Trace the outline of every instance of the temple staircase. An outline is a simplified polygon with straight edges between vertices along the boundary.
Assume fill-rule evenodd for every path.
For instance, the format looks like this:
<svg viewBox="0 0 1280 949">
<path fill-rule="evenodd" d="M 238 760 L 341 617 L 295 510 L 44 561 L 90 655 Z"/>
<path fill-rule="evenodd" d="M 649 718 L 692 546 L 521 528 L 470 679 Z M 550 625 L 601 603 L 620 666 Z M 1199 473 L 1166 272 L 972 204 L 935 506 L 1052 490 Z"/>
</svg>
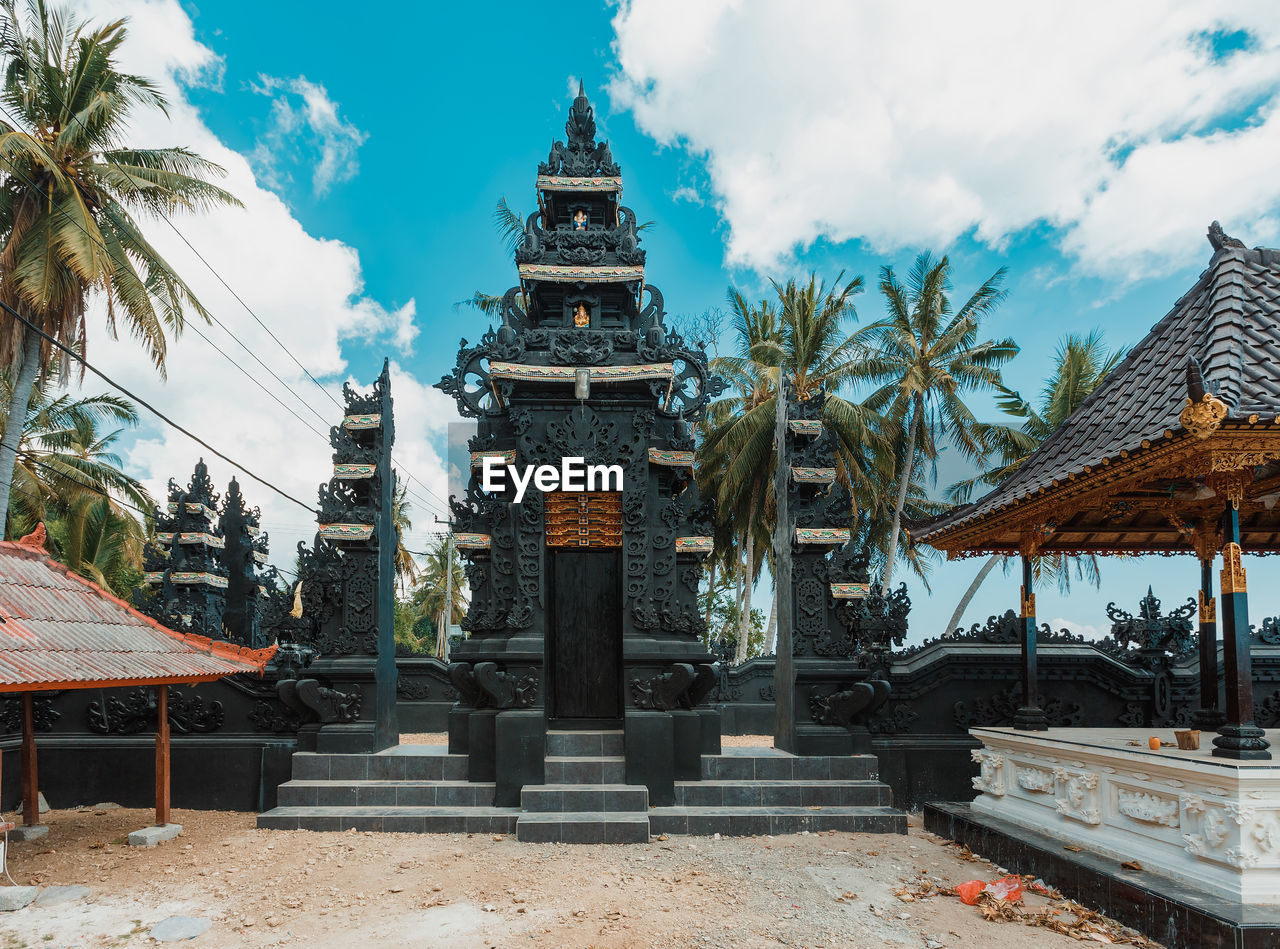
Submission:
<svg viewBox="0 0 1280 949">
<path fill-rule="evenodd" d="M 673 805 L 650 806 L 648 787 L 626 782 L 622 731 L 550 731 L 547 735 L 544 784 L 523 787 L 520 807 L 494 807 L 494 782 L 467 782 L 468 757 L 448 754 L 444 747 L 403 745 L 374 754 L 293 754 L 293 778 L 278 788 L 278 806 L 258 816 L 258 827 L 331 831 L 350 829 L 387 832 L 512 834 L 527 842 L 604 843 L 648 842 L 651 834 L 747 836 L 833 830 L 878 833 L 906 833 L 906 815 L 892 807 L 890 788 L 878 779 L 878 760 L 872 755 L 799 757 L 767 747 L 732 747 L 702 758 L 702 781 L 676 781 Z"/>
</svg>

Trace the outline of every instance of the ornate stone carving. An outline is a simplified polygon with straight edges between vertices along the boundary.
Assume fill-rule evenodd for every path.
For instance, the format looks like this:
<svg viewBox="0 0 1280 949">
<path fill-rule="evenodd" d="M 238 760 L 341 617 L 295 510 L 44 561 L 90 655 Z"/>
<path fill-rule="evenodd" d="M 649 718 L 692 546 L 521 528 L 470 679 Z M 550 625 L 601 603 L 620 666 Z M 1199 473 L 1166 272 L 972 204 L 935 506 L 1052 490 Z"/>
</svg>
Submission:
<svg viewBox="0 0 1280 949">
<path fill-rule="evenodd" d="M 996 796 L 1003 796 L 1006 792 L 1004 780 L 1004 771 L 1005 759 L 1003 755 L 986 751 L 982 749 L 975 749 L 972 753 L 972 759 L 979 764 L 980 774 L 972 779 L 973 788 L 981 792 Z"/>
<path fill-rule="evenodd" d="M 1038 794 L 1053 793 L 1056 788 L 1056 778 L 1053 771 L 1022 765 L 1016 765 L 1016 782 L 1019 787 L 1029 792 Z"/>
<path fill-rule="evenodd" d="M 500 670 L 495 662 L 482 662 L 474 666 L 474 681 L 484 693 L 487 706 L 498 709 L 530 708 L 537 697 L 538 683 L 536 675 L 529 673 L 518 679 L 514 675 Z"/>
<path fill-rule="evenodd" d="M 1077 772 L 1062 768 L 1055 770 L 1055 775 L 1062 783 L 1062 796 L 1055 799 L 1055 805 L 1058 812 L 1069 818 L 1088 824 L 1094 825 L 1102 823 L 1101 811 L 1097 801 L 1098 774 L 1091 772 Z"/>
<path fill-rule="evenodd" d="M 633 702 L 637 708 L 666 711 L 679 707 L 687 692 L 693 684 L 695 676 L 694 667 L 686 663 L 673 663 L 668 672 L 644 680 L 637 678 L 632 680 L 631 687 Z"/>
<path fill-rule="evenodd" d="M 1171 827 L 1179 827 L 1179 800 L 1147 792 L 1117 788 L 1117 808 L 1120 813 L 1134 820 L 1146 823 L 1153 823 Z"/>
</svg>

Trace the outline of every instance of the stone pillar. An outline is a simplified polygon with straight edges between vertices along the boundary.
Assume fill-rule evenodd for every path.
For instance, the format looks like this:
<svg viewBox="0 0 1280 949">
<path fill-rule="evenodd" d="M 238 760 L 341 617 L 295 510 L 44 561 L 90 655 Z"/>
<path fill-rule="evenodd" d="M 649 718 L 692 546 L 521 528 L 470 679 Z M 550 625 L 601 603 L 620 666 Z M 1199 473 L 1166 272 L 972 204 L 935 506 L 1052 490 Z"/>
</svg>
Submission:
<svg viewBox="0 0 1280 949">
<path fill-rule="evenodd" d="M 1037 672 L 1037 627 L 1031 555 L 1024 553 L 1021 559 L 1022 571 L 1022 581 L 1020 601 L 1022 680 L 1022 705 L 1016 712 L 1014 725 L 1016 729 L 1033 731 L 1048 730 L 1044 712 L 1039 706 Z"/>
<path fill-rule="evenodd" d="M 1215 554 L 1211 549 L 1200 561 L 1201 571 L 1201 585 L 1199 593 L 1199 648 L 1200 706 L 1193 717 L 1196 725 L 1199 729 L 1216 731 L 1224 722 L 1225 718 L 1219 706 L 1219 682 L 1217 666 L 1217 621 L 1213 582 L 1213 566 Z"/>
<path fill-rule="evenodd" d="M 21 726 L 22 730 L 21 759 L 23 798 L 23 824 L 27 827 L 34 827 L 39 824 L 39 790 L 37 754 L 34 735 L 34 697 L 32 692 L 24 692 L 21 697 Z"/>
<path fill-rule="evenodd" d="M 1252 673 L 1246 578 L 1242 562 L 1239 513 L 1242 492 L 1233 493 L 1228 497 L 1223 516 L 1223 540 L 1221 581 L 1225 681 L 1226 687 L 1226 719 L 1214 741 L 1213 756 L 1244 760 L 1266 760 L 1271 758 L 1264 732 L 1253 721 Z"/>
</svg>

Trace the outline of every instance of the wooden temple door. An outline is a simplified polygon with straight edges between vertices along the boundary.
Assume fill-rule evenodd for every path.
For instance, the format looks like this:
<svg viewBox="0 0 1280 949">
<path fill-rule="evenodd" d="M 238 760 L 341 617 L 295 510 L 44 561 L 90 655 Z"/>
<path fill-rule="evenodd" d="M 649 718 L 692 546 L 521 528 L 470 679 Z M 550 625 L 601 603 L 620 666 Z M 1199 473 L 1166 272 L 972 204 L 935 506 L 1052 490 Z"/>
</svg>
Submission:
<svg viewBox="0 0 1280 949">
<path fill-rule="evenodd" d="M 548 494 L 547 541 L 551 564 L 549 624 L 547 646 L 548 691 L 547 702 L 551 719 L 559 721 L 616 721 L 622 717 L 622 616 L 621 495 L 597 493 L 569 494 Z"/>
</svg>

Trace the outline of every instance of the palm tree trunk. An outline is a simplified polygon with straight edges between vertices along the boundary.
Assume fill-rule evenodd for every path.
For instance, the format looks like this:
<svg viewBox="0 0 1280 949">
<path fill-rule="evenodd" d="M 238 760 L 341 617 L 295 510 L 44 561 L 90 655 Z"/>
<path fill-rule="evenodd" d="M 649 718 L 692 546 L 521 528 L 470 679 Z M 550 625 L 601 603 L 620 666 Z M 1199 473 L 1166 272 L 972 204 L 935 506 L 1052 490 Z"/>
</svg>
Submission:
<svg viewBox="0 0 1280 949">
<path fill-rule="evenodd" d="M 908 430 L 908 437 L 904 455 L 903 468 L 898 487 L 882 585 L 884 592 L 889 590 L 898 550 L 901 527 L 901 517 L 905 504 L 914 465 L 914 454 L 920 417 L 920 406 L 918 398 L 912 408 L 912 415 Z"/>
<path fill-rule="evenodd" d="M 10 403 L 7 407 L 4 435 L 0 440 L 0 518 L 4 519 L 0 524 L 0 539 L 3 539 L 7 523 L 7 515 L 18 450 L 39 365 L 39 341 L 29 333 L 24 338 L 21 357 L 15 379 Z"/>
<path fill-rule="evenodd" d="M 709 642 L 714 642 L 715 638 L 712 634 L 711 627 L 711 623 L 715 593 L 715 585 L 716 563 L 713 559 L 708 569 L 708 589 L 705 608 L 704 622 L 706 627 Z"/>
<path fill-rule="evenodd" d="M 1000 555 L 991 555 L 983 565 L 957 605 L 942 635 L 949 635 L 959 627 L 964 614 L 978 589 L 1000 560 Z"/>
<path fill-rule="evenodd" d="M 741 563 L 736 564 L 737 569 L 735 575 L 735 601 L 739 611 L 741 611 L 744 597 L 743 591 L 744 585 Z M 741 657 L 744 649 L 739 641 L 735 654 L 735 664 L 740 664 L 743 660 Z"/>
<path fill-rule="evenodd" d="M 778 600 L 776 588 L 773 594 L 771 605 L 771 609 L 765 635 L 765 655 L 776 653 L 777 613 Z"/>
<path fill-rule="evenodd" d="M 749 637 L 751 629 L 751 603 L 755 563 L 755 552 L 752 534 L 757 510 L 756 500 L 753 498 L 749 511 L 744 537 L 745 547 L 745 575 L 743 583 L 743 601 L 740 608 L 737 659 L 738 665 L 746 661 L 749 645 Z"/>
</svg>

